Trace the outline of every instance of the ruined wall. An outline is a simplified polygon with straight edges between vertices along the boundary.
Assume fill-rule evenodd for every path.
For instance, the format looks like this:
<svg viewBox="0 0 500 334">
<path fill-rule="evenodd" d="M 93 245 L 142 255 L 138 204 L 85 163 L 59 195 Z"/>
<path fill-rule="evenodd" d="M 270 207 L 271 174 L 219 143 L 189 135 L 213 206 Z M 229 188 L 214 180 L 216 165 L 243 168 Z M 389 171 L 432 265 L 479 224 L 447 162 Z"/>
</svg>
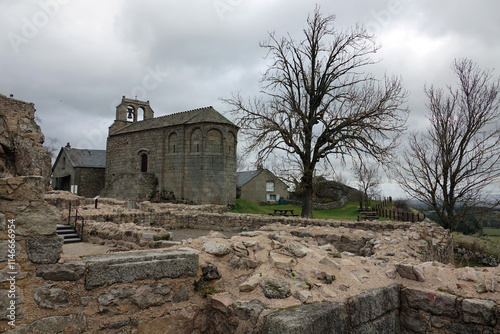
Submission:
<svg viewBox="0 0 500 334">
<path fill-rule="evenodd" d="M 35 122 L 35 111 L 34 104 L 11 98 L 5 96 L 0 93 L 0 173 L 10 174 L 12 176 L 33 175 L 42 176 L 47 187 L 50 181 L 51 165 L 51 160 L 49 155 L 42 146 L 44 142 L 44 137 L 39 127 Z"/>
<path fill-rule="evenodd" d="M 92 198 L 99 195 L 104 186 L 105 170 L 104 168 L 78 168 L 77 172 L 79 188 L 78 190 L 78 194 L 87 198 Z"/>
</svg>

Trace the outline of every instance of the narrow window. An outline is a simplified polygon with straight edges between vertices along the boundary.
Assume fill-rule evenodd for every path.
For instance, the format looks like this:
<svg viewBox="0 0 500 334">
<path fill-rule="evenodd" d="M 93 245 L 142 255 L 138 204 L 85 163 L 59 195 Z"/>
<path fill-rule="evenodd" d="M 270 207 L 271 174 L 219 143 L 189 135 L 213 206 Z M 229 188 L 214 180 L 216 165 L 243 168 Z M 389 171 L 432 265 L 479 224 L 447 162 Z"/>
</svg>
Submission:
<svg viewBox="0 0 500 334">
<path fill-rule="evenodd" d="M 141 172 L 147 172 L 148 168 L 148 158 L 147 154 L 142 154 L 141 157 Z"/>
</svg>

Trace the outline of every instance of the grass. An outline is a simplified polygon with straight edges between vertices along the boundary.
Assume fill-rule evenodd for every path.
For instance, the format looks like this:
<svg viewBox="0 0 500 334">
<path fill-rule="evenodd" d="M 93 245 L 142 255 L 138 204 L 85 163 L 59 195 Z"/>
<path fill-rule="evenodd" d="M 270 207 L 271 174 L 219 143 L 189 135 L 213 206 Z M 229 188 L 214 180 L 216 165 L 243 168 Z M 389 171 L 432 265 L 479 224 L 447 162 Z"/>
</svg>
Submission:
<svg viewBox="0 0 500 334">
<path fill-rule="evenodd" d="M 291 205 L 261 205 L 251 202 L 239 199 L 237 199 L 235 208 L 229 211 L 235 213 L 244 213 L 268 215 L 270 213 L 274 213 L 274 209 L 281 209 L 294 210 L 294 214 L 299 215 L 300 217 L 302 211 L 300 207 Z M 313 210 L 313 217 L 319 219 L 353 220 L 356 220 L 358 215 L 358 211 L 359 202 L 347 202 L 342 208 L 329 210 Z"/>
<path fill-rule="evenodd" d="M 453 232 L 453 238 L 455 245 L 464 248 L 477 252 L 491 255 L 500 260 L 500 237 L 494 237 L 499 239 L 497 242 L 490 240 L 491 237 L 484 236 L 484 237 L 469 236 L 461 234 L 462 233 Z"/>
</svg>

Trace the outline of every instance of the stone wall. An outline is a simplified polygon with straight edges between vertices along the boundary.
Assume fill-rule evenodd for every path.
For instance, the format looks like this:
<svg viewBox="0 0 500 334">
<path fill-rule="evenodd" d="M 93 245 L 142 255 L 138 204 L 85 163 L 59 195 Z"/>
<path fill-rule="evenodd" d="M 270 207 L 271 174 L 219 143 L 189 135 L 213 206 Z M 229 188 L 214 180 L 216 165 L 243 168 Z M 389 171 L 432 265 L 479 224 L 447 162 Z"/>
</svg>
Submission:
<svg viewBox="0 0 500 334">
<path fill-rule="evenodd" d="M 79 187 L 78 192 L 80 196 L 83 196 L 88 198 L 92 198 L 99 195 L 104 186 L 105 168 L 79 168 Z"/>
<path fill-rule="evenodd" d="M 35 122 L 35 111 L 34 104 L 11 98 L 5 96 L 0 93 L 0 173 L 5 173 L 12 176 L 35 175 L 44 177 L 44 186 L 49 186 L 51 170 L 51 160 L 49 155 L 42 146 L 45 140 L 40 128 Z"/>
</svg>

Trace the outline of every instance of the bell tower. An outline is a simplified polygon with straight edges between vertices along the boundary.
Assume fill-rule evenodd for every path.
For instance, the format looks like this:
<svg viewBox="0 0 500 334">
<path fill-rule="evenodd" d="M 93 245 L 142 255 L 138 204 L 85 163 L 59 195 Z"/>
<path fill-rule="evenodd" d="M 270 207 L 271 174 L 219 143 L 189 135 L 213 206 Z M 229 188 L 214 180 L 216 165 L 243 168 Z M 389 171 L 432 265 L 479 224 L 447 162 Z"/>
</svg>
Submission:
<svg viewBox="0 0 500 334">
<path fill-rule="evenodd" d="M 121 129 L 126 126 L 132 123 L 154 118 L 154 112 L 150 106 L 149 101 L 142 101 L 135 99 L 129 99 L 123 96 L 120 104 L 116 108 L 116 115 L 115 122 L 110 126 L 109 130 L 110 134 Z"/>
</svg>

